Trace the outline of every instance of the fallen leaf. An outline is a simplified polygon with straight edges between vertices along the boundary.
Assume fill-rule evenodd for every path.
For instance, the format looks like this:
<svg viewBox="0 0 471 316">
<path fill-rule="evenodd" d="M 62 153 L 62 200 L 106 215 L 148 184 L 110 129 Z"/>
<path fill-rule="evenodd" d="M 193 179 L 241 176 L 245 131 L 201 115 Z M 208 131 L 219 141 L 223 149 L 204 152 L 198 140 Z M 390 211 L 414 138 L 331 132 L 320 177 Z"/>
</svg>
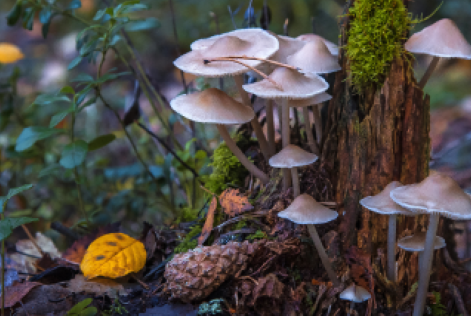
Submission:
<svg viewBox="0 0 471 316">
<path fill-rule="evenodd" d="M 95 231 L 88 235 L 81 238 L 73 243 L 72 246 L 63 253 L 62 258 L 63 258 L 75 263 L 80 264 L 84 256 L 89 245 L 97 238 L 106 234 L 119 232 L 120 223 L 118 222 L 113 224 L 105 226 L 99 228 Z"/>
<path fill-rule="evenodd" d="M 112 233 L 100 237 L 90 244 L 82 261 L 80 267 L 85 277 L 90 278 L 101 276 L 112 278 L 117 278 L 133 272 L 138 272 L 143 268 L 146 262 L 146 252 L 143 243 L 125 234 L 119 233 Z"/>
<path fill-rule="evenodd" d="M 57 284 L 51 285 L 41 285 L 33 288 L 22 300 L 22 305 L 15 308 L 15 315 L 29 315 L 33 316 L 38 315 L 65 315 L 73 306 L 75 301 L 71 296 L 71 292 Z"/>
<path fill-rule="evenodd" d="M 68 284 L 68 288 L 71 292 L 76 293 L 84 292 L 92 294 L 96 294 L 101 295 L 106 294 L 111 298 L 115 298 L 119 295 L 128 295 L 128 294 L 123 285 L 113 280 L 104 278 L 95 278 L 92 280 L 88 280 L 82 275 L 76 275 L 74 279 L 70 280 Z"/>
<path fill-rule="evenodd" d="M 271 273 L 265 277 L 258 279 L 258 283 L 253 291 L 253 304 L 257 312 L 261 315 L 279 315 L 280 311 L 279 304 L 283 297 L 285 285 L 279 281 L 275 274 Z"/>
<path fill-rule="evenodd" d="M 205 223 L 202 230 L 201 234 L 198 238 L 198 245 L 203 245 L 203 244 L 210 235 L 213 228 L 214 218 L 215 212 L 217 208 L 217 198 L 218 197 L 214 196 L 210 204 L 207 215 Z"/>
<path fill-rule="evenodd" d="M 6 64 L 13 63 L 14 63 L 24 58 L 24 56 L 20 49 L 20 48 L 15 45 L 8 43 L 0 43 L 0 63 Z"/>
<path fill-rule="evenodd" d="M 6 287 L 5 290 L 5 307 L 9 308 L 12 307 L 26 296 L 34 287 L 42 285 L 41 283 L 35 282 L 26 282 L 24 283 L 17 283 L 11 286 Z"/>
<path fill-rule="evenodd" d="M 224 212 L 231 217 L 233 217 L 241 214 L 254 208 L 250 203 L 247 196 L 243 196 L 237 189 L 228 188 L 219 196 L 219 200 Z"/>
</svg>

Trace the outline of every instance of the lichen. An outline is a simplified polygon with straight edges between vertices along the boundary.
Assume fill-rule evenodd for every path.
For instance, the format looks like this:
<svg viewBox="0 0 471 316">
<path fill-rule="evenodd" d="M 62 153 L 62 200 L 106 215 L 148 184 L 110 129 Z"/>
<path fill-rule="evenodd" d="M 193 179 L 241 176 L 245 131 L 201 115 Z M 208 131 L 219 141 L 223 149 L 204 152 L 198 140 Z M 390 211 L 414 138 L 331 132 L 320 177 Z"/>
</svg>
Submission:
<svg viewBox="0 0 471 316">
<path fill-rule="evenodd" d="M 407 9 L 401 0 L 356 0 L 350 9 L 349 13 L 351 20 L 348 32 L 348 41 L 345 47 L 347 56 L 349 61 L 350 75 L 350 79 L 356 90 L 360 92 L 368 88 L 382 85 L 387 74 L 394 59 L 402 56 L 405 52 L 403 44 L 410 29 L 417 21 L 413 20 Z"/>
</svg>

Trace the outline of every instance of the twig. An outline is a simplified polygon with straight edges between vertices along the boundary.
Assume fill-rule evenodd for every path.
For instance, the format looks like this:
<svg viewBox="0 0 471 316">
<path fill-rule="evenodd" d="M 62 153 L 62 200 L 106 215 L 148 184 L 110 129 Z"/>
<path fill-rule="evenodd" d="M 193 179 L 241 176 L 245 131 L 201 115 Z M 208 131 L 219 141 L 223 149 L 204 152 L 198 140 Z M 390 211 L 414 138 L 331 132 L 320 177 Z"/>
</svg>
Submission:
<svg viewBox="0 0 471 316">
<path fill-rule="evenodd" d="M 258 286 L 259 283 L 253 278 L 250 276 L 242 276 L 237 279 L 246 279 L 250 280 L 256 284 Z"/>
<path fill-rule="evenodd" d="M 142 281 L 133 273 L 131 275 L 132 279 L 133 278 L 142 286 L 147 290 L 151 289 L 150 288 L 147 284 Z"/>
<path fill-rule="evenodd" d="M 21 225 L 22 228 L 27 235 L 30 240 L 41 255 L 42 256 L 46 255 L 45 254 L 41 248 L 39 246 L 36 241 L 33 237 L 29 230 L 25 225 Z"/>
<path fill-rule="evenodd" d="M 272 60 L 266 59 L 267 58 L 253 57 L 249 57 L 244 55 L 242 56 L 230 56 L 218 58 L 211 59 L 210 61 L 224 60 L 229 58 L 230 59 L 235 59 L 254 60 L 261 61 L 272 64 L 282 67 L 298 71 L 302 70 L 300 68 L 296 67 L 286 64 Z"/>
<path fill-rule="evenodd" d="M 469 315 L 467 311 L 460 292 L 459 293 L 459 289 L 454 285 L 450 283 L 449 282 L 448 286 L 454 299 L 455 303 L 459 313 L 463 316 L 467 316 Z"/>
<path fill-rule="evenodd" d="M 78 240 L 79 238 L 79 236 L 77 234 L 67 227 L 66 227 L 59 222 L 57 221 L 53 222 L 52 222 L 50 227 L 54 230 L 69 238 L 74 240 Z"/>
<path fill-rule="evenodd" d="M 187 169 L 197 178 L 200 183 L 200 184 L 204 185 L 204 182 L 199 178 L 199 174 L 197 173 L 195 169 L 194 169 L 181 159 L 173 150 L 169 145 L 164 142 L 161 138 L 146 127 L 141 123 L 140 122 L 136 122 L 139 127 L 141 128 L 151 136 L 154 138 L 173 156 Z"/>
<path fill-rule="evenodd" d="M 274 81 L 262 72 L 251 66 L 247 65 L 247 64 L 237 60 L 229 58 L 221 57 L 222 58 L 217 58 L 210 60 L 204 60 L 205 65 L 206 64 L 216 61 L 225 61 L 234 62 L 242 65 L 250 69 L 255 72 L 261 76 L 265 79 L 272 83 L 277 89 L 283 91 L 283 89 Z"/>
</svg>

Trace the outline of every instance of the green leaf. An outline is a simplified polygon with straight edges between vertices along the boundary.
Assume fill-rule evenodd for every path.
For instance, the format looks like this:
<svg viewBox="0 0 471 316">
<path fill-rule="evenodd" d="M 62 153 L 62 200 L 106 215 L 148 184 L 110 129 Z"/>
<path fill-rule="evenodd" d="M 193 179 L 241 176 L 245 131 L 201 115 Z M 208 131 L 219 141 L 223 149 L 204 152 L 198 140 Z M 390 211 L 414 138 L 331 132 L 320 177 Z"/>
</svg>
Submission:
<svg viewBox="0 0 471 316">
<path fill-rule="evenodd" d="M 24 191 L 31 189 L 33 186 L 33 184 L 27 184 L 22 186 L 14 188 L 13 188 L 9 190 L 7 195 L 6 198 L 9 199 L 18 194 Z"/>
<path fill-rule="evenodd" d="M 11 26 L 15 25 L 18 21 L 21 15 L 22 11 L 22 3 L 19 1 L 17 1 L 12 9 L 7 16 L 7 23 L 10 27 Z"/>
<path fill-rule="evenodd" d="M 20 218 L 7 218 L 3 220 L 0 221 L 0 241 L 5 239 L 9 237 L 14 229 L 20 226 L 31 222 L 38 221 L 38 219 L 34 218 L 22 217 L 18 217 Z"/>
<path fill-rule="evenodd" d="M 87 306 L 91 304 L 93 300 L 92 298 L 87 298 L 73 306 L 67 313 L 68 314 L 65 314 L 70 316 L 75 314 L 77 315 L 84 310 Z"/>
<path fill-rule="evenodd" d="M 55 129 L 37 126 L 30 127 L 24 128 L 22 132 L 18 138 L 16 142 L 15 151 L 23 151 L 29 148 L 33 145 L 38 141 L 52 136 L 61 133 L 63 129 Z"/>
<path fill-rule="evenodd" d="M 78 112 L 82 111 L 85 108 L 95 103 L 96 103 L 97 97 L 95 96 L 93 97 L 89 100 L 80 106 L 80 108 L 76 111 Z"/>
<path fill-rule="evenodd" d="M 80 313 L 80 316 L 93 316 L 97 314 L 97 308 L 92 306 L 90 307 L 89 307 L 84 310 Z"/>
<path fill-rule="evenodd" d="M 57 170 L 61 167 L 59 164 L 54 163 L 50 165 L 43 169 L 39 172 L 38 177 L 41 178 L 51 174 Z"/>
<path fill-rule="evenodd" d="M 94 79 L 91 75 L 84 73 L 82 73 L 78 75 L 73 79 L 72 78 L 71 82 L 93 82 L 94 80 Z"/>
<path fill-rule="evenodd" d="M 23 28 L 27 29 L 28 30 L 32 30 L 33 28 L 34 17 L 35 13 L 35 9 L 31 7 L 26 9 L 25 9 L 23 17 Z"/>
<path fill-rule="evenodd" d="M 70 86 L 64 86 L 60 91 L 60 93 L 65 94 L 73 94 L 73 95 L 75 94 L 75 90 Z"/>
<path fill-rule="evenodd" d="M 105 134 L 107 135 L 102 135 L 92 140 L 88 145 L 88 149 L 89 151 L 93 151 L 98 149 L 104 147 L 116 139 L 116 136 L 113 134 Z"/>
<path fill-rule="evenodd" d="M 68 66 L 68 70 L 70 70 L 74 68 L 81 62 L 83 57 L 82 56 L 78 56 L 72 60 Z"/>
<path fill-rule="evenodd" d="M 77 140 L 72 143 L 65 146 L 62 152 L 61 158 L 59 162 L 64 168 L 69 169 L 75 168 L 75 167 L 80 165 L 85 159 L 88 151 L 88 145 L 85 141 L 81 140 Z"/>
<path fill-rule="evenodd" d="M 41 30 L 43 38 L 46 39 L 48 34 L 51 22 L 51 19 L 50 21 L 42 25 L 42 29 Z"/>
<path fill-rule="evenodd" d="M 137 31 L 146 30 L 159 27 L 161 23 L 155 18 L 151 17 L 144 20 L 139 20 L 131 21 L 125 25 L 125 30 L 129 32 Z"/>
<path fill-rule="evenodd" d="M 206 152 L 202 150 L 198 150 L 195 154 L 194 158 L 197 159 L 205 159 L 207 157 L 207 153 Z"/>
<path fill-rule="evenodd" d="M 40 11 L 39 15 L 39 19 L 41 23 L 45 24 L 49 22 L 52 16 L 52 10 L 50 6 L 46 6 Z"/>
<path fill-rule="evenodd" d="M 130 73 L 132 72 L 122 72 L 120 73 L 108 73 L 100 77 L 96 82 L 99 83 L 103 83 L 110 80 L 113 80 L 121 76 L 128 75 L 132 74 Z"/>
<path fill-rule="evenodd" d="M 82 7 L 81 1 L 79 0 L 72 0 L 69 4 L 67 10 L 74 10 Z"/>
<path fill-rule="evenodd" d="M 73 106 L 69 107 L 69 108 L 58 113 L 52 117 L 50 122 L 49 127 L 52 128 L 59 124 L 67 115 L 75 111 Z"/>
<path fill-rule="evenodd" d="M 33 105 L 40 105 L 38 106 L 48 105 L 57 102 L 70 102 L 70 98 L 64 95 L 50 94 L 42 94 L 37 97 L 33 103 Z"/>
</svg>

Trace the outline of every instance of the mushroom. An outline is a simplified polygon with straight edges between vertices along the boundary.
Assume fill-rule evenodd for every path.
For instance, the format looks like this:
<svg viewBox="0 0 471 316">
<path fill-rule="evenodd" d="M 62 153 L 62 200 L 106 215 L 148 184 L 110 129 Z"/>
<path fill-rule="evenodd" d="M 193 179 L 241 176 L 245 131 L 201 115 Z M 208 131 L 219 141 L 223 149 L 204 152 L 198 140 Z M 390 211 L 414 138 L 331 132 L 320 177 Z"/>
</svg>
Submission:
<svg viewBox="0 0 471 316">
<path fill-rule="evenodd" d="M 390 196 L 390 192 L 396 188 L 403 186 L 399 181 L 393 181 L 386 186 L 380 193 L 374 196 L 370 196 L 363 198 L 360 202 L 361 205 L 373 212 L 389 216 L 387 247 L 387 275 L 388 279 L 394 282 L 396 281 L 396 227 L 397 215 L 416 216 L 416 214 L 395 203 Z"/>
<path fill-rule="evenodd" d="M 426 234 L 425 232 L 416 232 L 414 235 L 405 237 L 398 241 L 398 247 L 406 251 L 413 252 L 418 252 L 418 259 L 419 267 L 424 266 L 423 265 L 423 252 L 425 248 Z M 439 236 L 435 236 L 434 247 L 434 251 L 445 247 L 446 245 L 445 239 Z M 421 272 L 420 268 L 419 269 L 419 276 Z"/>
<path fill-rule="evenodd" d="M 266 79 L 260 81 L 252 84 L 248 84 L 243 86 L 246 91 L 266 99 L 282 99 L 283 104 L 282 125 L 282 142 L 284 147 L 290 144 L 289 99 L 307 99 L 327 90 L 328 85 L 324 79 L 315 74 L 302 74 L 297 71 L 283 67 L 278 67 L 269 76 L 270 79 L 278 84 L 282 90 L 279 90 L 273 83 Z M 284 171 L 283 175 L 284 181 L 284 188 L 287 189 L 290 185 L 290 180 L 289 173 Z"/>
<path fill-rule="evenodd" d="M 393 201 L 402 206 L 416 213 L 429 214 L 429 223 L 427 231 L 422 263 L 420 270 L 417 294 L 414 306 L 414 316 L 422 316 L 423 314 L 427 291 L 429 283 L 433 254 L 435 238 L 440 214 L 446 217 L 457 220 L 467 220 L 471 219 L 471 197 L 463 191 L 455 181 L 450 177 L 440 173 L 434 173 L 425 178 L 421 183 L 399 187 L 391 191 L 390 195 Z"/>
<path fill-rule="evenodd" d="M 340 299 L 350 301 L 350 307 L 347 316 L 350 316 L 351 311 L 353 310 L 355 302 L 356 303 L 360 303 L 368 300 L 371 298 L 371 294 L 364 288 L 360 286 L 353 284 L 347 288 L 339 294 Z"/>
<path fill-rule="evenodd" d="M 452 58 L 471 59 L 471 46 L 466 40 L 454 22 L 449 19 L 442 19 L 412 35 L 405 44 L 405 49 L 410 52 L 418 54 L 425 54 L 434 56 L 427 70 L 420 81 L 419 85 L 422 90 L 431 76 L 441 57 L 448 58 Z"/>
<path fill-rule="evenodd" d="M 297 197 L 294 200 L 288 208 L 278 213 L 278 217 L 287 219 L 297 224 L 306 224 L 323 265 L 331 281 L 336 287 L 340 285 L 340 283 L 334 270 L 333 269 L 324 247 L 322 243 L 315 227 L 316 224 L 321 224 L 329 222 L 337 218 L 338 214 L 314 200 L 309 194 L 302 194 Z"/>
<path fill-rule="evenodd" d="M 277 168 L 287 168 L 291 169 L 292 180 L 294 192 L 294 197 L 299 196 L 300 192 L 300 187 L 299 178 L 298 174 L 297 167 L 305 166 L 311 164 L 317 160 L 318 156 L 314 154 L 310 153 L 295 145 L 290 144 L 284 148 L 277 154 L 270 158 L 269 162 L 270 166 Z"/>
<path fill-rule="evenodd" d="M 296 39 L 306 42 L 307 42 L 319 39 L 323 40 L 325 44 L 329 50 L 332 55 L 337 56 L 338 56 L 338 54 L 339 50 L 337 45 L 316 34 L 310 33 L 309 33 L 298 36 Z"/>
<path fill-rule="evenodd" d="M 307 99 L 297 100 L 290 100 L 289 105 L 291 107 L 301 107 L 303 111 L 304 124 L 309 145 L 313 153 L 319 154 L 319 149 L 317 143 L 314 139 L 313 133 L 311 128 L 309 115 L 308 106 L 313 106 L 317 105 L 320 106 L 324 102 L 330 100 L 332 96 L 324 92 Z M 320 136 L 322 132 L 321 124 L 315 123 L 316 135 L 320 143 Z M 316 113 L 318 114 L 321 112 L 316 112 L 318 109 L 314 109 L 314 116 L 316 119 Z M 278 102 L 281 106 L 282 100 L 277 100 L 277 104 Z M 320 121 L 320 114 L 318 118 Z"/>
<path fill-rule="evenodd" d="M 181 95 L 172 100 L 170 104 L 173 110 L 190 120 L 203 123 L 211 123 L 216 124 L 218 130 L 228 147 L 232 152 L 247 169 L 250 173 L 259 178 L 265 185 L 269 180 L 268 176 L 254 165 L 237 146 L 233 139 L 231 138 L 225 125 L 242 124 L 251 121 L 255 114 L 252 108 L 235 100 L 219 89 L 213 88 L 209 88 L 203 91 L 185 95 Z"/>
<path fill-rule="evenodd" d="M 238 56 L 244 56 L 262 58 L 267 58 L 273 55 L 279 49 L 278 40 L 267 32 L 261 29 L 252 28 L 238 30 L 196 41 L 190 46 L 193 50 L 181 56 L 174 61 L 174 65 L 182 71 L 199 76 L 212 78 L 213 77 L 233 76 L 239 93 L 245 105 L 252 106 L 247 93 L 242 89 L 243 81 L 243 74 L 248 71 L 247 67 L 238 63 L 226 61 L 213 61 L 209 63 L 205 61 L 223 57 Z M 262 153 L 267 161 L 271 156 L 269 146 L 257 117 L 254 116 L 251 123 L 257 137 Z M 263 61 L 257 60 L 244 60 L 243 62 L 252 67 L 258 67 Z"/>
</svg>

